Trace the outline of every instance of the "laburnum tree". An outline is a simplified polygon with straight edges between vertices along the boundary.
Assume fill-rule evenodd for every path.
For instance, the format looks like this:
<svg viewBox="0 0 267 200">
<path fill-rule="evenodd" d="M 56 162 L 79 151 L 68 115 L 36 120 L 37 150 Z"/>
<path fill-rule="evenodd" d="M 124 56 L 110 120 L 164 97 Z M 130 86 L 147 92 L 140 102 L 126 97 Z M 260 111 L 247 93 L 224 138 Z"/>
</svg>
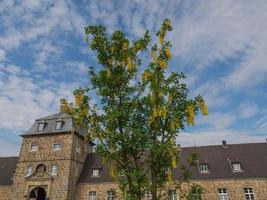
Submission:
<svg viewBox="0 0 267 200">
<path fill-rule="evenodd" d="M 171 41 L 165 41 L 165 36 L 172 28 L 170 20 L 165 19 L 158 33 L 159 43 L 151 46 L 151 37 L 147 31 L 143 37 L 135 41 L 130 41 L 122 31 L 116 31 L 109 35 L 104 26 L 89 26 L 85 27 L 86 39 L 91 49 L 96 52 L 100 68 L 90 67 L 89 72 L 90 85 L 84 88 L 79 88 L 74 91 L 75 103 L 70 106 L 69 112 L 80 126 L 85 126 L 88 130 L 88 134 L 85 138 L 86 141 L 94 140 L 96 144 L 96 152 L 103 157 L 103 162 L 110 161 L 110 174 L 119 184 L 124 198 L 139 200 L 150 190 L 153 200 L 168 199 L 169 189 L 175 189 L 190 176 L 185 166 L 181 165 L 179 161 L 179 152 L 176 145 L 176 138 L 180 132 L 187 124 L 193 127 L 195 115 L 201 110 L 204 115 L 208 115 L 208 109 L 201 95 L 191 100 L 188 96 L 189 91 L 187 85 L 182 82 L 185 77 L 183 73 L 172 72 L 165 73 L 171 58 Z M 179 181 L 173 179 L 172 169 L 178 167 L 182 170 L 182 175 Z M 100 99 L 98 103 L 93 104 L 90 95 L 93 91 Z M 193 155 L 188 159 L 190 164 L 194 164 L 197 155 Z M 150 61 L 148 65 L 144 66 L 142 58 Z M 151 58 L 145 56 L 149 47 Z"/>
</svg>

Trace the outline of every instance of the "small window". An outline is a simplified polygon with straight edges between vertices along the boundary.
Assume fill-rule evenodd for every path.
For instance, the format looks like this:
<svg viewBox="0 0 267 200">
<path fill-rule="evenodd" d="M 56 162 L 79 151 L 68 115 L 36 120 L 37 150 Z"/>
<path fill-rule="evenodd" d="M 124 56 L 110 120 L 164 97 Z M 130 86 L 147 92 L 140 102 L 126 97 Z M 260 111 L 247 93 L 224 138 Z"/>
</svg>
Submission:
<svg viewBox="0 0 267 200">
<path fill-rule="evenodd" d="M 146 191 L 146 200 L 152 200 L 152 194 L 149 190 L 147 193 Z"/>
<path fill-rule="evenodd" d="M 229 195 L 228 197 L 227 189 L 225 188 L 219 188 L 218 190 L 218 194 L 219 200 L 229 200 Z"/>
<path fill-rule="evenodd" d="M 209 173 L 209 169 L 208 164 L 199 164 L 199 169 L 200 173 Z"/>
<path fill-rule="evenodd" d="M 108 191 L 107 194 L 107 200 L 114 200 L 115 198 L 115 191 Z"/>
<path fill-rule="evenodd" d="M 34 144 L 32 144 L 31 147 L 31 152 L 34 152 L 38 151 L 38 145 Z"/>
<path fill-rule="evenodd" d="M 96 200 L 96 191 L 90 191 L 89 194 L 88 200 Z"/>
<path fill-rule="evenodd" d="M 98 169 L 92 169 L 92 177 L 99 177 L 100 175 L 100 170 Z"/>
<path fill-rule="evenodd" d="M 241 163 L 239 162 L 233 162 L 232 164 L 232 168 L 233 172 L 242 172 L 243 171 L 241 165 Z"/>
<path fill-rule="evenodd" d="M 64 121 L 56 121 L 55 129 L 58 130 L 60 130 L 62 128 L 63 122 Z"/>
<path fill-rule="evenodd" d="M 169 199 L 172 200 L 177 200 L 177 192 L 174 190 L 169 190 Z"/>
<path fill-rule="evenodd" d="M 53 144 L 53 150 L 57 151 L 61 150 L 61 144 Z"/>
<path fill-rule="evenodd" d="M 45 127 L 45 123 L 43 122 L 42 122 L 38 124 L 38 131 L 43 131 Z"/>
<path fill-rule="evenodd" d="M 32 166 L 28 166 L 26 172 L 26 176 L 31 176 L 33 171 L 33 167 Z"/>
<path fill-rule="evenodd" d="M 51 169 L 51 175 L 56 175 L 58 170 L 58 166 L 56 164 L 52 164 Z"/>
<path fill-rule="evenodd" d="M 253 190 L 252 188 L 244 188 L 244 191 L 246 200 L 254 200 L 255 199 L 254 195 Z"/>
<path fill-rule="evenodd" d="M 81 147 L 79 143 L 77 143 L 76 147 L 76 151 L 77 153 L 81 153 Z"/>
</svg>

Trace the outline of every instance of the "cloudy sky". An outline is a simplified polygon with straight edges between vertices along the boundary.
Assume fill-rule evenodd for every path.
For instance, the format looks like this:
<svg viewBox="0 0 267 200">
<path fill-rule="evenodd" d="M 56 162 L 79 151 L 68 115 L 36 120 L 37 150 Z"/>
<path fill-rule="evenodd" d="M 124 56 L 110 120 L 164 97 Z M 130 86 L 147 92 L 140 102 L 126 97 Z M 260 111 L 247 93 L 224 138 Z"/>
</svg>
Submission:
<svg viewBox="0 0 267 200">
<path fill-rule="evenodd" d="M 87 1 L 55 0 L 40 1 L 36 0 L 0 0 L 0 155 L 18 155 L 21 140 L 19 135 L 29 128 L 36 118 L 52 114 L 58 111 L 59 99 L 63 97 L 72 100 L 72 90 L 88 83 L 87 70 L 90 65 L 97 66 L 94 53 L 89 50 L 84 40 L 84 27 L 89 24 L 101 24 L 107 26 L 110 32 L 121 28 L 132 39 L 138 38 L 148 29 L 152 34 L 157 31 L 163 19 L 167 17 L 172 20 L 174 30 L 168 37 L 173 43 L 173 56 L 169 70 L 185 72 L 190 89 L 190 95 L 195 96 L 200 93 L 206 100 L 210 110 L 210 115 L 206 117 L 199 116 L 196 121 L 196 126 L 192 128 L 186 128 L 177 141 L 184 146 L 193 145 L 218 144 L 225 138 L 229 143 L 254 142 L 264 142 L 267 135 L 267 6 L 266 0 L 185 0 L 143 0 L 91 0 Z"/>
</svg>

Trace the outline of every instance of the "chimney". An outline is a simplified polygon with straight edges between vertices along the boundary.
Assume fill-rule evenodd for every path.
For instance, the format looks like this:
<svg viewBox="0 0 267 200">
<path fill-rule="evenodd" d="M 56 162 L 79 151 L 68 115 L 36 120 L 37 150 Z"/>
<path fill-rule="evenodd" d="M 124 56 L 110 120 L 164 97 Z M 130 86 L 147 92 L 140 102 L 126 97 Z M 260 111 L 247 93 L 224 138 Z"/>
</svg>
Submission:
<svg viewBox="0 0 267 200">
<path fill-rule="evenodd" d="M 60 112 L 62 113 L 66 113 L 67 112 L 69 107 L 68 104 L 67 100 L 63 98 L 61 99 L 60 100 Z"/>
<path fill-rule="evenodd" d="M 223 148 L 227 148 L 228 147 L 227 144 L 226 140 L 223 140 L 222 143 Z"/>
<path fill-rule="evenodd" d="M 176 148 L 179 153 L 181 150 L 182 149 L 180 144 L 176 144 Z"/>
</svg>

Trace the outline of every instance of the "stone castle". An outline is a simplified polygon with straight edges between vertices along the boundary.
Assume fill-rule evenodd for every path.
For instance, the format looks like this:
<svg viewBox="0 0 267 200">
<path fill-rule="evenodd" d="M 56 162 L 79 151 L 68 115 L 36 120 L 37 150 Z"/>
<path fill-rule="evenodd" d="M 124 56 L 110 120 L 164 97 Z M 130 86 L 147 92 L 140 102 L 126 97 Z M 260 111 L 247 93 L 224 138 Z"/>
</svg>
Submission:
<svg viewBox="0 0 267 200">
<path fill-rule="evenodd" d="M 21 151 L 18 157 L 4 157 L 0 158 L 0 200 L 97 200 L 110 200 L 121 199 L 118 187 L 109 173 L 109 163 L 102 164 L 101 157 L 93 152 L 93 143 L 84 143 L 85 130 L 76 126 L 74 121 L 70 115 L 62 111 L 62 112 L 49 116 L 37 119 L 29 130 L 21 135 L 22 139 Z M 196 166 L 191 167 L 192 177 L 190 182 L 201 185 L 205 190 L 201 195 L 196 192 L 195 199 L 216 200 L 267 200 L 267 143 L 235 144 L 228 144 L 224 140 L 221 145 L 192 147 L 185 147 L 180 149 L 181 153 L 181 162 L 187 163 L 187 157 L 194 152 L 198 153 L 200 157 Z M 179 195 L 180 191 L 173 191 L 169 199 L 174 200 L 184 199 Z M 175 179 L 179 179 L 179 175 L 174 170 L 173 174 Z M 148 192 L 145 199 L 150 200 L 152 195 Z M 185 184 L 184 189 L 188 188 Z"/>
</svg>

